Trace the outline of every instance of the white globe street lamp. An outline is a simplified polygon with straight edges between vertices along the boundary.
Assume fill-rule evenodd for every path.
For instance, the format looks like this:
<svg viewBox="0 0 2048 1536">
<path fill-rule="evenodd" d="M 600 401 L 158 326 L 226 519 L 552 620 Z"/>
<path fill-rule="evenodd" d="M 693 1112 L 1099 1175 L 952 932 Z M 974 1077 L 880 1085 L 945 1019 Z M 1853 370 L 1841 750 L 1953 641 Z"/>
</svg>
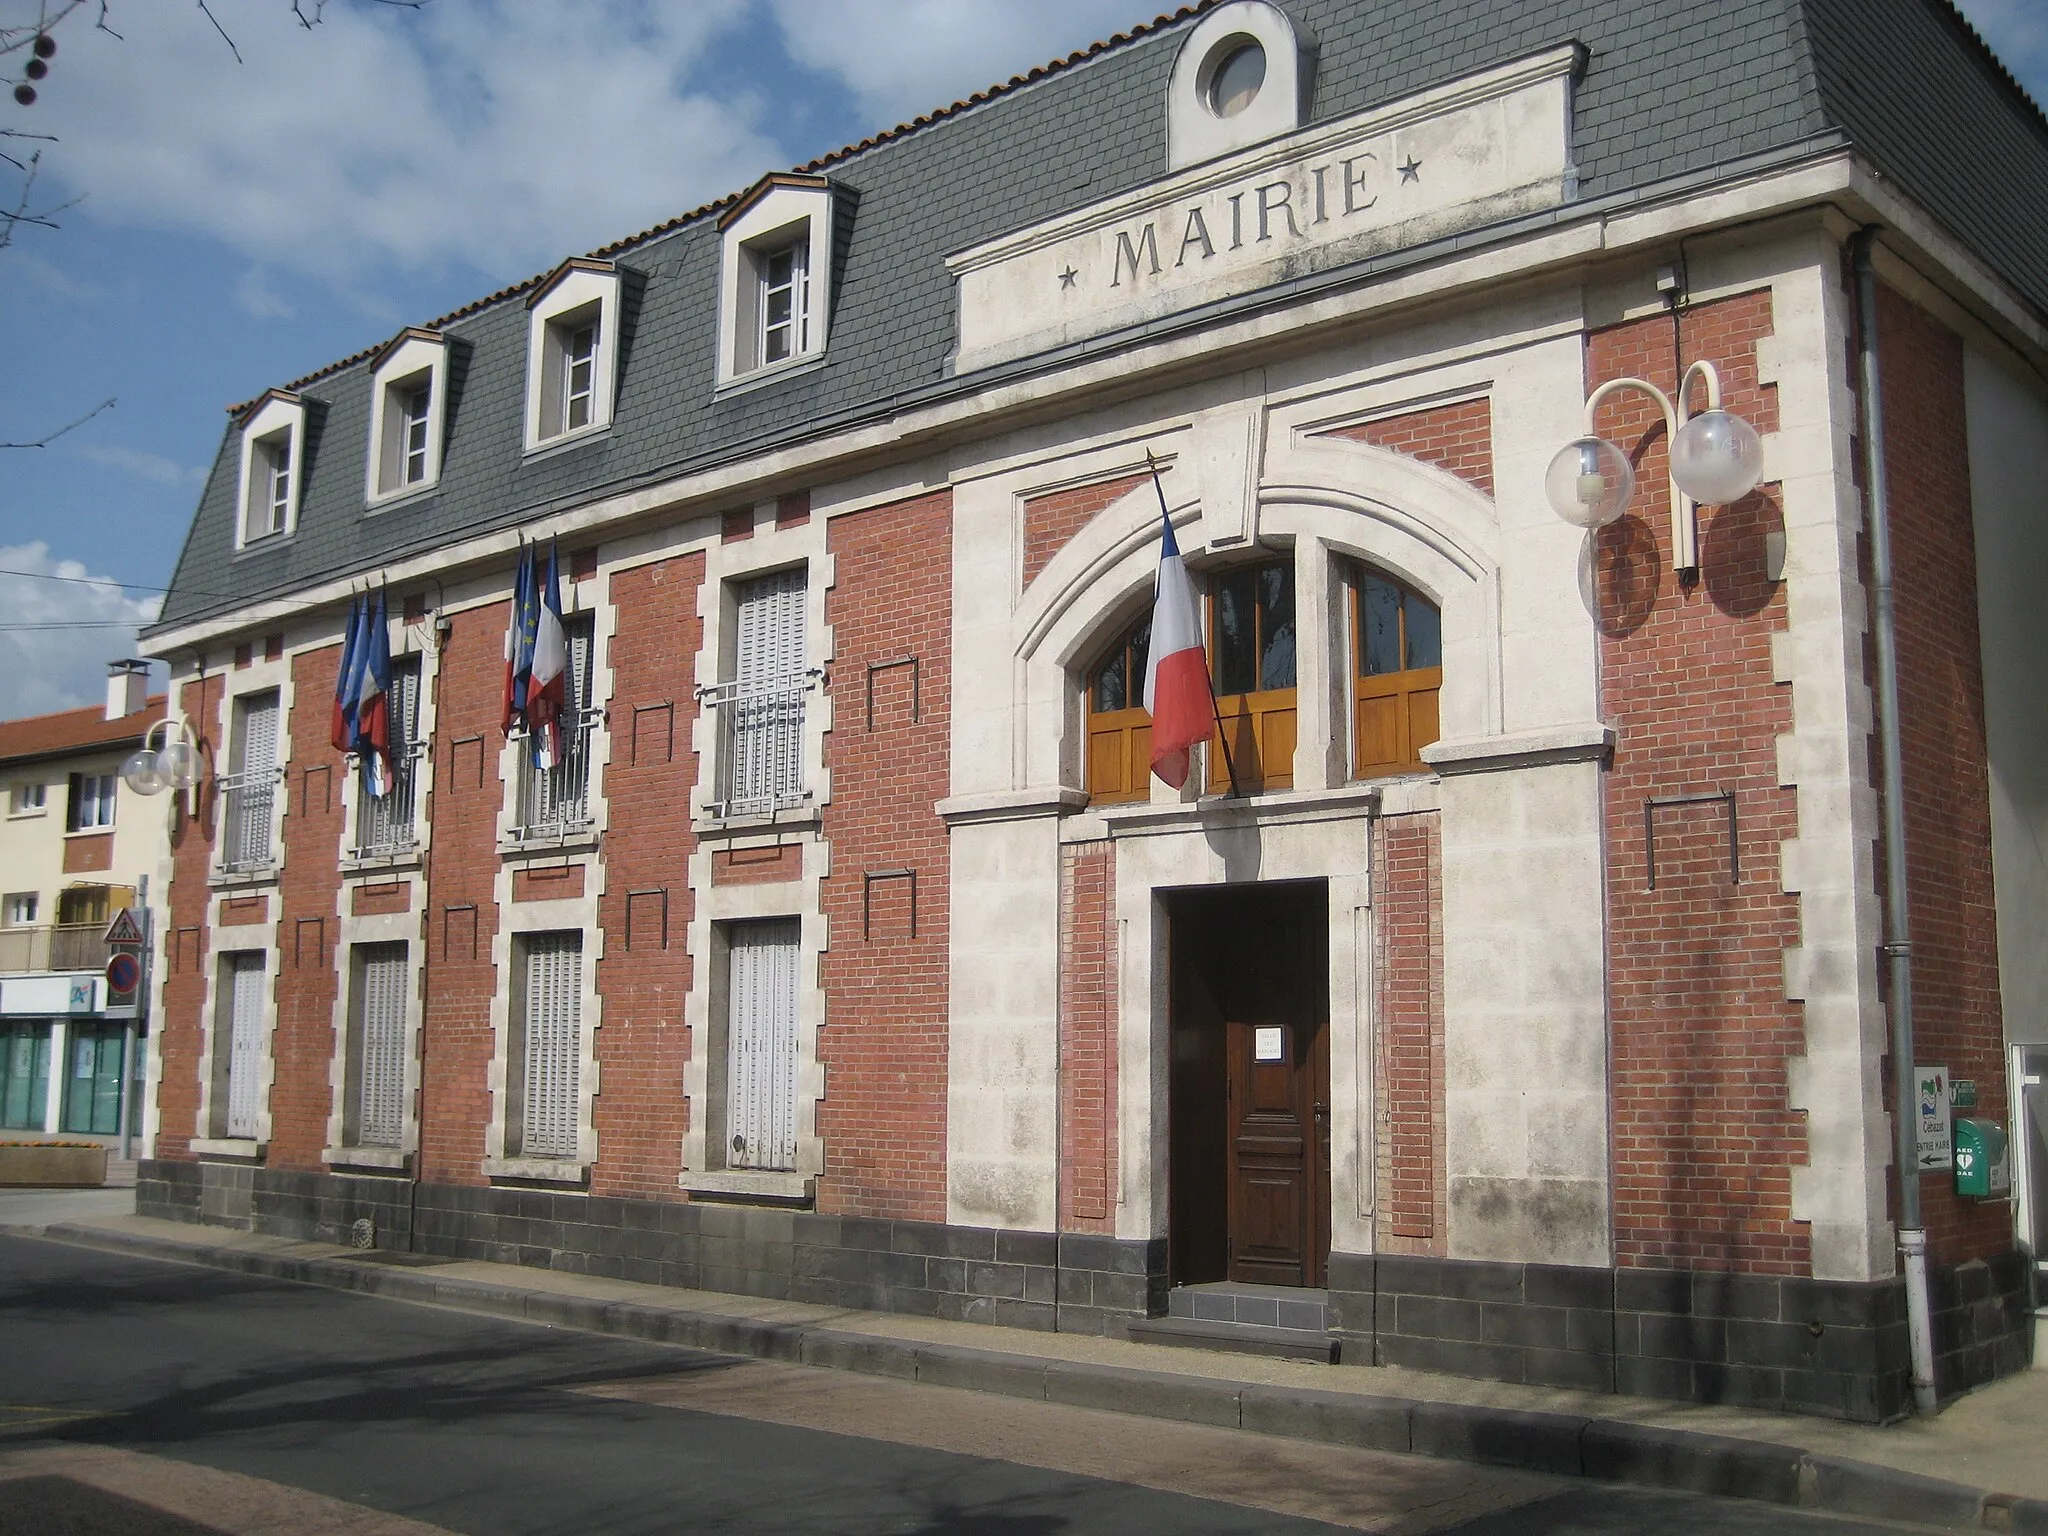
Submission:
<svg viewBox="0 0 2048 1536">
<path fill-rule="evenodd" d="M 197 783 L 199 760 L 189 724 L 181 719 L 174 722 L 167 717 L 151 727 L 141 747 L 124 761 L 120 770 L 122 778 L 129 788 L 143 795 L 156 795 L 168 787 L 183 792 L 191 789 Z M 152 748 L 160 733 L 164 735 L 163 745 Z M 173 740 L 169 734 L 174 727 L 178 735 Z"/>
<path fill-rule="evenodd" d="M 1631 390 L 1650 396 L 1663 412 L 1669 446 L 1673 565 L 1681 573 L 1698 569 L 1697 505 L 1735 502 L 1754 488 L 1763 474 L 1761 438 L 1745 420 L 1722 408 L 1719 375 L 1711 363 L 1701 360 L 1686 369 L 1675 401 L 1655 385 L 1637 378 L 1614 379 L 1597 387 L 1585 402 L 1585 435 L 1562 449 L 1553 459 L 1545 477 L 1546 494 L 1558 516 L 1577 527 L 1598 529 L 1626 513 L 1636 484 L 1633 469 L 1622 449 L 1596 434 L 1593 421 L 1599 404 L 1613 393 Z M 1692 416 L 1689 404 L 1695 377 L 1705 384 L 1707 409 Z"/>
</svg>

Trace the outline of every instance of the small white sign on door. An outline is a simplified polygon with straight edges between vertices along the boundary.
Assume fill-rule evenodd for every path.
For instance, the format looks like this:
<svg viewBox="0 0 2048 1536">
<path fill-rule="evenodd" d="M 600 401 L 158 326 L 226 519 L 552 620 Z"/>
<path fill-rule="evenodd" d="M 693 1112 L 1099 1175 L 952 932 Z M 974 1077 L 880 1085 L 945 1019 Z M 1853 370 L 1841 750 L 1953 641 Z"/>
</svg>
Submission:
<svg viewBox="0 0 2048 1536">
<path fill-rule="evenodd" d="M 1914 1069 L 1916 1116 L 1916 1166 L 1921 1173 L 1950 1170 L 1953 1160 L 1953 1142 L 1948 1069 L 1944 1066 L 1919 1066 Z"/>
<path fill-rule="evenodd" d="M 1259 1026 L 1254 1029 L 1254 1061 L 1260 1063 L 1284 1061 L 1284 1026 Z"/>
</svg>

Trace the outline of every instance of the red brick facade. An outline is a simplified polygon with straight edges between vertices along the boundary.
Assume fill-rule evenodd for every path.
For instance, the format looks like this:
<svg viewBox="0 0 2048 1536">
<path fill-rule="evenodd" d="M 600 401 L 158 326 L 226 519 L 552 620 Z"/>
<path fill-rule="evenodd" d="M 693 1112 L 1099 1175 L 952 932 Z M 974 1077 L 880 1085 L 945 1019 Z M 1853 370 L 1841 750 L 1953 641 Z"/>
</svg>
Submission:
<svg viewBox="0 0 2048 1536">
<path fill-rule="evenodd" d="M 1445 1138 L 1442 870 L 1440 817 L 1433 812 L 1382 819 L 1378 824 L 1373 877 L 1375 952 L 1379 1030 L 1376 1080 L 1377 1158 L 1376 1240 L 1382 1252 L 1443 1255 L 1447 1237 Z"/>
<path fill-rule="evenodd" d="M 493 603 L 455 616 L 437 661 L 433 791 L 420 814 L 431 817 L 432 841 L 428 864 L 423 1002 L 419 1177 L 432 1183 L 481 1184 L 485 1132 L 494 1108 L 487 1078 L 495 1046 L 490 1009 L 500 981 L 491 956 L 497 925 L 496 880 L 501 860 L 495 844 L 503 791 L 498 769 L 507 604 Z"/>
<path fill-rule="evenodd" d="M 1113 1232 L 1117 1185 L 1117 1075 L 1118 947 L 1115 911 L 1115 845 L 1105 841 L 1063 846 L 1061 854 L 1059 992 L 1061 1157 L 1060 1228 L 1069 1231 Z"/>
<path fill-rule="evenodd" d="M 1434 465 L 1467 481 L 1489 497 L 1494 494 L 1491 410 L 1490 399 L 1480 398 L 1376 419 L 1330 432 L 1329 436 L 1353 440 L 1404 454 Z"/>
<path fill-rule="evenodd" d="M 1611 548 L 1627 548 L 1656 597 L 1602 624 L 1602 713 L 1618 730 L 1612 770 L 1606 777 L 1609 919 L 1614 1239 L 1619 1264 L 1797 1275 L 1808 1273 L 1808 1231 L 1790 1215 L 1792 1167 L 1805 1159 L 1804 1119 L 1788 1105 L 1787 1060 L 1804 1050 L 1803 1009 L 1785 997 L 1782 949 L 1799 941 L 1798 903 L 1778 882 L 1778 847 L 1797 835 L 1794 790 L 1778 786 L 1776 738 L 1792 728 L 1790 689 L 1773 681 L 1771 635 L 1786 626 L 1784 585 L 1767 580 L 1764 533 L 1781 525 L 1775 488 L 1767 485 L 1732 507 L 1701 510 L 1701 579 L 1681 587 L 1671 569 L 1666 437 L 1654 404 L 1630 391 L 1603 404 L 1597 427 L 1637 463 L 1639 505 L 1605 534 Z M 1725 404 L 1765 434 L 1777 429 L 1775 388 L 1757 382 L 1756 341 L 1772 332 L 1771 296 L 1761 291 L 1685 310 L 1678 338 L 1662 316 L 1594 332 L 1588 345 L 1587 386 L 1630 375 L 1675 392 L 1679 359 L 1712 358 L 1721 372 Z M 1709 800 L 1652 807 L 1656 883 L 1649 882 L 1646 802 L 1728 792 L 1735 794 L 1737 875 L 1731 879 L 1727 803 Z"/>
<path fill-rule="evenodd" d="M 833 792 L 822 818 L 833 861 L 821 895 L 830 937 L 820 979 L 829 1002 L 819 1047 L 828 1089 L 817 1116 L 826 1151 L 819 1208 L 852 1214 L 944 1220 L 946 1204 L 949 838 L 934 806 L 948 793 L 951 692 L 951 493 L 938 493 L 831 519 L 827 537 L 836 577 L 825 602 L 835 655 L 830 681 L 834 710 L 824 752 Z M 917 665 L 873 672 L 874 724 L 866 724 L 870 667 L 909 659 Z"/>
<path fill-rule="evenodd" d="M 354 792 L 355 783 L 337 764 L 330 740 L 331 716 L 322 705 L 332 699 L 339 646 L 298 653 L 292 660 L 292 695 L 298 702 L 283 725 L 290 741 L 282 871 L 279 878 L 274 1030 L 271 1037 L 273 1072 L 269 1101 L 272 1129 L 266 1153 L 268 1166 L 311 1171 L 321 1169 L 332 1096 L 331 1073 L 335 1050 L 333 1011 L 337 985 L 333 946 L 337 936 L 340 877 L 337 856 L 343 824 L 343 796 Z"/>
<path fill-rule="evenodd" d="M 155 1034 L 154 1052 L 160 1076 L 156 1091 L 157 1119 L 156 1156 L 166 1158 L 187 1158 L 200 1103 L 199 1063 L 205 1044 L 204 1011 L 214 956 L 207 921 L 210 877 L 221 810 L 216 781 L 209 772 L 195 791 L 197 815 L 187 815 L 188 796 L 174 795 L 169 820 L 172 873 L 168 894 L 169 916 L 164 941 L 163 1018 Z M 225 679 L 217 673 L 177 686 L 174 713 L 188 721 L 203 764 L 220 764 L 226 745 L 217 739 L 217 716 Z"/>
<path fill-rule="evenodd" d="M 701 642 L 698 597 L 705 569 L 701 553 L 615 573 L 610 589 L 617 616 L 610 647 L 613 687 L 610 715 L 614 721 L 632 720 L 635 706 L 675 700 L 671 757 L 654 749 L 628 755 L 616 746 L 602 782 L 609 810 L 600 911 L 605 949 L 596 974 L 605 1014 L 595 1039 L 602 1086 L 594 1110 L 600 1155 L 591 1175 L 593 1192 L 675 1199 L 689 1108 L 680 1086 L 691 1043 L 683 1012 L 693 973 L 685 940 L 694 907 L 687 868 L 696 845 L 688 815 L 687 786 L 697 779 L 697 759 L 691 745 L 697 708 L 690 669 Z"/>
<path fill-rule="evenodd" d="M 2007 1100 L 1990 821 L 1988 761 L 1961 339 L 1897 293 L 1880 287 L 1878 316 L 1889 511 L 1893 551 L 1911 938 L 1916 1064 L 1947 1064 L 1952 1078 L 1975 1080 L 1981 1114 L 2003 1122 Z M 1957 1198 L 1949 1175 L 1922 1176 L 1923 1214 L 1935 1263 L 1951 1264 L 2007 1252 L 2013 1244 L 2009 1204 Z"/>
<path fill-rule="evenodd" d="M 1023 506 L 1023 552 L 1022 585 L 1028 587 L 1057 553 L 1097 515 L 1150 478 L 1145 475 L 1119 477 L 1027 499 Z"/>
<path fill-rule="evenodd" d="M 802 874 L 802 847 L 794 843 L 769 846 L 718 850 L 712 857 L 712 884 L 717 885 L 747 885 L 782 883 L 800 879 Z"/>
</svg>

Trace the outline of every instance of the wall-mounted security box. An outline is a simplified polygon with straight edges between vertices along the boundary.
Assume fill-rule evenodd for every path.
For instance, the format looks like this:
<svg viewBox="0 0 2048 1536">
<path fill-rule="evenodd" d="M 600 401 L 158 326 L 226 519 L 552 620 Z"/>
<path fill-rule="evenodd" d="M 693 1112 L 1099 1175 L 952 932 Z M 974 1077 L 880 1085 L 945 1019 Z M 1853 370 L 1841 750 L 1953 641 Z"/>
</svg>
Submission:
<svg viewBox="0 0 2048 1536">
<path fill-rule="evenodd" d="M 1957 1117 L 1954 1121 L 1954 1186 L 1958 1196 L 1981 1199 L 2001 1199 L 2010 1197 L 2010 1170 L 2007 1133 L 2003 1127 L 1991 1121 L 1973 1117 Z"/>
</svg>

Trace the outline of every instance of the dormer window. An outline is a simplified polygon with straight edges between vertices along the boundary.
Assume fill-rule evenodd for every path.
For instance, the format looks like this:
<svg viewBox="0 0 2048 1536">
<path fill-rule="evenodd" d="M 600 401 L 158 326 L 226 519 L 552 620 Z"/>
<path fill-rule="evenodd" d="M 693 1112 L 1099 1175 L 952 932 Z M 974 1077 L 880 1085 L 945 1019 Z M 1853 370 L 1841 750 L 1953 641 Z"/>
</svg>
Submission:
<svg viewBox="0 0 2048 1536">
<path fill-rule="evenodd" d="M 441 469 L 447 341 L 438 333 L 410 327 L 382 349 L 373 363 L 373 400 L 367 494 L 371 504 L 417 493 L 438 483 Z"/>
<path fill-rule="evenodd" d="M 291 533 L 297 524 L 305 410 L 299 395 L 273 389 L 243 417 L 238 548 Z"/>
<path fill-rule="evenodd" d="M 831 250 L 832 191 L 823 177 L 776 174 L 762 180 L 721 219 L 722 253 L 719 385 L 749 382 L 822 355 L 826 340 L 829 284 L 822 255 Z"/>
<path fill-rule="evenodd" d="M 612 421 L 616 369 L 620 282 L 615 264 L 579 258 L 564 264 L 529 300 L 531 315 L 525 445 L 529 452 L 571 437 L 606 429 Z"/>
</svg>

